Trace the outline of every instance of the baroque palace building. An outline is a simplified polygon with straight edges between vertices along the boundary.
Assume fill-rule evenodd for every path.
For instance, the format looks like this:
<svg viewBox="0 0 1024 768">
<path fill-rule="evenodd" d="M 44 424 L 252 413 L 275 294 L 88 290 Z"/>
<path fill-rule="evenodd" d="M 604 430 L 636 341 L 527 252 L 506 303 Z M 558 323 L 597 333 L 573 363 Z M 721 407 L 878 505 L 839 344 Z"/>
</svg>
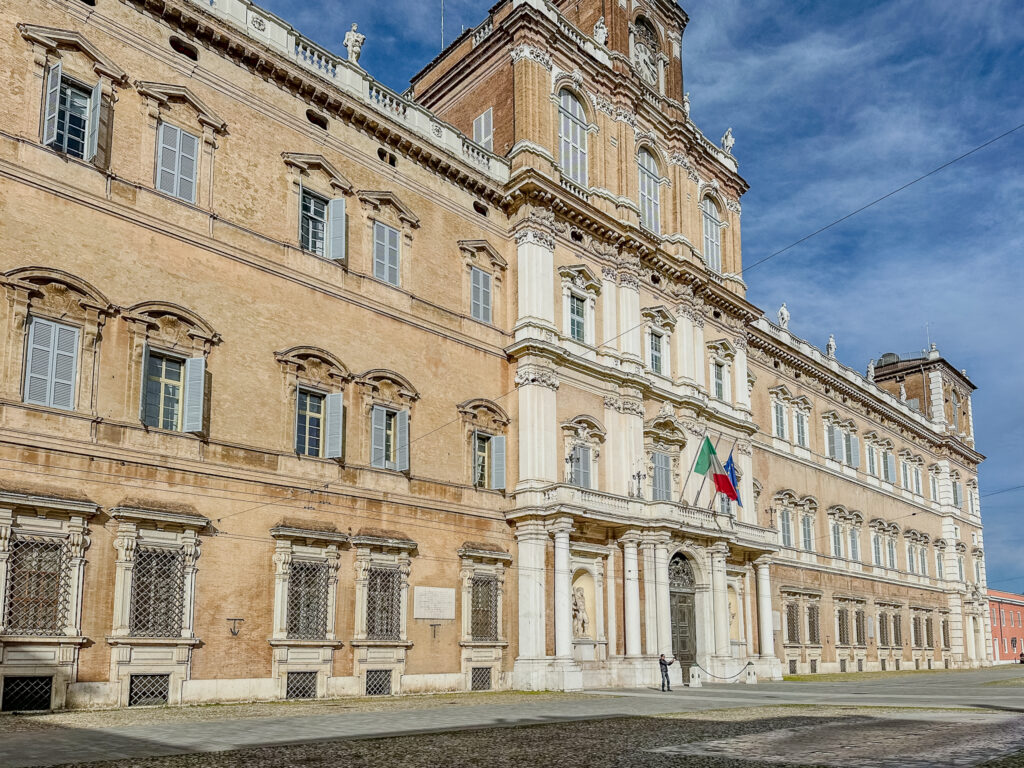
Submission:
<svg viewBox="0 0 1024 768">
<path fill-rule="evenodd" d="M 746 300 L 741 270 L 740 199 L 746 189 L 727 133 L 719 147 L 691 122 L 680 62 L 686 14 L 669 0 L 503 0 L 416 76 L 404 96 L 379 84 L 357 64 L 362 37 L 353 29 L 344 60 L 246 0 L 0 0 L 0 283 L 0 672 L 3 709 L 129 705 L 479 689 L 642 685 L 655 681 L 659 652 L 681 660 L 672 673 L 693 683 L 798 672 L 975 666 L 991 661 L 970 381 L 932 349 L 912 360 L 885 355 L 863 376 L 788 331 Z M 716 498 L 691 468 L 705 434 L 738 467 L 740 505 Z"/>
</svg>

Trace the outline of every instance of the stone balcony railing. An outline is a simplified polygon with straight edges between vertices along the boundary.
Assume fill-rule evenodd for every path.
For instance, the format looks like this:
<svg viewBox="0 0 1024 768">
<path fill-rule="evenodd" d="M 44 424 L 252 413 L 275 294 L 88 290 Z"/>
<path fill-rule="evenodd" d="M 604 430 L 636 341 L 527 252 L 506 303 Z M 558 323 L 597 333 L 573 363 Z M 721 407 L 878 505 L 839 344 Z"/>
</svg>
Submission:
<svg viewBox="0 0 1024 768">
<path fill-rule="evenodd" d="M 413 101 L 398 94 L 375 80 L 361 68 L 317 45 L 279 18 L 247 0 L 186 0 L 243 31 L 249 37 L 318 76 L 372 109 L 416 134 L 425 142 L 453 157 L 468 163 L 496 183 L 503 184 L 509 180 L 510 170 L 508 162 L 472 141 L 462 133 Z"/>
</svg>

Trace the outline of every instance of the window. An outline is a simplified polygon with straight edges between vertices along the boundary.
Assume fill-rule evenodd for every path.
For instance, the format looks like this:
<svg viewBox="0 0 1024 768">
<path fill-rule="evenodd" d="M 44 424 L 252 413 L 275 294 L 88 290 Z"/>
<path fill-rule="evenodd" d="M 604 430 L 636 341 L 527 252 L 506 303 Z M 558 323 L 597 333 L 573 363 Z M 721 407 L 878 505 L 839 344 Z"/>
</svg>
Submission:
<svg viewBox="0 0 1024 768">
<path fill-rule="evenodd" d="M 473 575 L 471 589 L 471 636 L 473 641 L 497 641 L 499 636 L 498 619 L 498 579 L 492 575 Z"/>
<path fill-rule="evenodd" d="M 959 430 L 959 417 L 960 403 L 958 394 L 954 391 L 951 398 L 952 408 L 953 426 L 955 430 Z"/>
<path fill-rule="evenodd" d="M 367 611 L 366 616 L 367 640 L 401 640 L 401 572 L 396 568 L 372 566 L 368 569 L 367 584 Z"/>
<path fill-rule="evenodd" d="M 785 440 L 786 436 L 786 407 L 781 401 L 774 401 L 772 405 L 773 407 L 773 421 L 775 432 L 775 436 Z"/>
<path fill-rule="evenodd" d="M 912 645 L 917 648 L 922 647 L 924 638 L 923 635 L 922 619 L 920 615 L 915 614 L 912 618 L 912 624 L 911 628 L 912 632 Z"/>
<path fill-rule="evenodd" d="M 855 621 L 855 636 L 856 644 L 860 646 L 866 645 L 866 618 L 865 611 L 859 609 L 855 611 L 854 619 Z"/>
<path fill-rule="evenodd" d="M 964 557 L 961 555 L 957 557 L 958 569 L 958 578 L 961 582 L 965 581 Z"/>
<path fill-rule="evenodd" d="M 173 549 L 141 546 L 136 549 L 131 579 L 129 634 L 134 637 L 180 637 L 183 625 L 184 595 L 184 553 L 179 549 Z"/>
<path fill-rule="evenodd" d="M 473 140 L 478 144 L 488 151 L 493 151 L 493 113 L 492 108 L 489 108 L 474 120 L 473 125 Z"/>
<path fill-rule="evenodd" d="M 474 487 L 501 490 L 505 488 L 505 460 L 506 446 L 505 437 L 486 434 L 481 432 L 475 432 L 473 442 L 474 450 L 473 469 Z"/>
<path fill-rule="evenodd" d="M 922 495 L 922 478 L 920 466 L 915 466 L 913 469 L 914 493 L 919 496 Z"/>
<path fill-rule="evenodd" d="M 783 547 L 793 547 L 793 541 L 790 510 L 783 508 L 780 512 L 780 528 Z"/>
<path fill-rule="evenodd" d="M 660 375 L 663 373 L 662 366 L 662 354 L 663 336 L 659 333 L 652 332 L 650 335 L 650 367 L 653 373 Z"/>
<path fill-rule="evenodd" d="M 842 607 L 838 609 L 838 636 L 837 645 L 850 645 L 849 608 Z"/>
<path fill-rule="evenodd" d="M 196 174 L 199 143 L 199 138 L 171 124 L 160 122 L 157 131 L 157 189 L 187 202 L 195 203 Z"/>
<path fill-rule="evenodd" d="M 831 524 L 832 540 L 832 553 L 834 557 L 842 557 L 842 528 L 838 523 L 834 522 Z"/>
<path fill-rule="evenodd" d="M 888 615 L 884 613 L 880 613 L 878 616 L 879 646 L 885 647 L 890 645 L 890 636 L 889 619 Z"/>
<path fill-rule="evenodd" d="M 919 558 L 919 570 L 921 575 L 928 576 L 927 557 L 927 551 L 925 547 L 919 547 L 918 554 Z"/>
<path fill-rule="evenodd" d="M 371 465 L 375 467 L 406 472 L 409 468 L 409 413 L 406 409 L 401 411 L 381 406 L 373 406 L 371 416 Z"/>
<path fill-rule="evenodd" d="M 289 566 L 286 629 L 288 639 L 315 640 L 326 638 L 328 623 L 328 594 L 330 582 L 330 570 L 327 561 L 293 560 Z"/>
<path fill-rule="evenodd" d="M 48 69 L 44 97 L 43 144 L 72 157 L 92 161 L 97 154 L 102 92 L 100 81 L 90 89 L 63 76 L 62 65 L 58 62 Z"/>
<path fill-rule="evenodd" d="M 892 621 L 893 646 L 902 646 L 902 617 L 897 614 L 893 614 Z"/>
<path fill-rule="evenodd" d="M 29 318 L 27 353 L 25 372 L 24 401 L 28 403 L 70 410 L 74 408 L 79 340 L 79 329 L 33 316 Z"/>
<path fill-rule="evenodd" d="M 942 552 L 936 552 L 936 574 L 938 579 L 944 579 L 944 560 Z"/>
<path fill-rule="evenodd" d="M 656 160 L 652 153 L 646 149 L 641 149 L 638 157 L 639 173 L 639 188 L 640 220 L 641 226 L 656 234 L 660 233 L 660 179 Z"/>
<path fill-rule="evenodd" d="M 872 537 L 873 563 L 877 566 L 883 566 L 882 546 L 881 535 L 873 532 Z"/>
<path fill-rule="evenodd" d="M 979 558 L 975 557 L 973 561 L 974 565 L 975 583 L 980 585 L 982 581 L 981 576 L 981 563 Z"/>
<path fill-rule="evenodd" d="M 808 418 L 806 413 L 798 410 L 795 415 L 796 433 L 796 444 L 803 448 L 808 448 L 808 439 L 807 434 Z"/>
<path fill-rule="evenodd" d="M 583 187 L 587 186 L 587 134 L 588 126 L 585 113 L 581 104 L 568 90 L 561 90 L 560 95 L 559 117 L 560 121 L 560 167 L 562 172 L 569 180 Z"/>
<path fill-rule="evenodd" d="M 902 485 L 907 490 L 911 489 L 912 485 L 910 470 L 910 464 L 906 461 L 901 461 Z"/>
<path fill-rule="evenodd" d="M 721 400 L 725 400 L 725 366 L 721 363 L 716 362 L 713 366 L 714 378 L 713 384 L 714 386 L 714 394 L 717 399 Z"/>
<path fill-rule="evenodd" d="M 848 431 L 844 431 L 843 434 L 845 457 L 845 462 L 850 466 L 855 468 L 859 466 L 859 442 L 857 437 Z"/>
<path fill-rule="evenodd" d="M 806 551 L 814 551 L 812 516 L 806 514 L 802 519 L 802 539 L 803 549 Z"/>
<path fill-rule="evenodd" d="M 939 497 L 939 485 L 937 476 L 934 472 L 930 474 L 930 497 L 932 501 L 938 501 Z"/>
<path fill-rule="evenodd" d="M 957 480 L 952 483 L 953 497 L 953 505 L 958 508 L 962 508 L 963 500 L 963 488 L 962 483 Z"/>
<path fill-rule="evenodd" d="M 326 255 L 327 219 L 328 207 L 328 200 L 303 189 L 301 193 L 300 232 L 300 240 L 302 249 L 320 256 Z"/>
<path fill-rule="evenodd" d="M 399 272 L 399 231 L 379 222 L 374 222 L 374 277 L 395 286 L 400 285 Z"/>
<path fill-rule="evenodd" d="M 55 636 L 64 634 L 68 616 L 71 568 L 69 546 L 64 538 L 26 536 L 16 533 L 11 540 L 6 575 L 6 594 L 0 596 L 3 600 L 0 618 L 5 634 Z"/>
<path fill-rule="evenodd" d="M 943 618 L 941 622 L 941 631 L 943 648 L 950 648 L 950 638 L 949 619 Z"/>
<path fill-rule="evenodd" d="M 701 201 L 703 228 L 704 256 L 707 267 L 715 272 L 721 272 L 722 268 L 721 249 L 721 222 L 717 205 L 710 197 L 706 197 Z"/>
<path fill-rule="evenodd" d="M 323 394 L 301 389 L 298 391 L 297 406 L 296 437 L 296 453 L 309 456 L 321 456 L 321 440 L 323 429 L 324 405 L 324 398 Z"/>
<path fill-rule="evenodd" d="M 591 488 L 591 447 L 587 445 L 577 444 L 572 449 L 570 456 L 570 484 L 583 488 Z"/>
<path fill-rule="evenodd" d="M 581 343 L 585 343 L 585 338 L 586 300 L 572 292 L 569 296 L 570 308 L 569 306 L 570 336 L 573 340 Z"/>
<path fill-rule="evenodd" d="M 877 449 L 873 446 L 869 446 L 866 451 L 867 461 L 867 468 L 868 474 L 874 477 L 878 477 L 877 462 Z"/>
<path fill-rule="evenodd" d="M 882 466 L 883 480 L 890 483 L 894 483 L 896 479 L 896 470 L 895 457 L 888 449 L 882 450 Z"/>
<path fill-rule="evenodd" d="M 169 430 L 181 430 L 181 421 L 185 360 L 153 351 L 149 351 L 146 357 L 146 373 L 144 395 L 143 422 L 148 426 Z"/>
<path fill-rule="evenodd" d="M 786 623 L 787 643 L 796 644 L 800 643 L 800 615 L 799 604 L 795 602 L 791 602 L 786 605 Z"/>
<path fill-rule="evenodd" d="M 655 501 L 670 501 L 672 494 L 671 467 L 671 458 L 669 454 L 661 452 L 653 452 L 652 457 L 653 468 L 652 499 Z"/>
<path fill-rule="evenodd" d="M 820 608 L 817 603 L 813 603 L 807 606 L 808 630 L 808 642 L 813 645 L 820 645 Z"/>
<path fill-rule="evenodd" d="M 925 634 L 927 647 L 931 648 L 935 648 L 934 627 L 933 618 L 929 615 L 925 620 Z"/>
<path fill-rule="evenodd" d="M 849 558 L 854 561 L 859 561 L 859 529 L 855 527 L 851 527 L 849 530 Z"/>
<path fill-rule="evenodd" d="M 897 566 L 896 544 L 895 539 L 891 537 L 887 539 L 888 568 L 896 570 Z"/>
<path fill-rule="evenodd" d="M 492 319 L 492 275 L 476 267 L 471 267 L 471 314 L 472 318 L 489 324 Z"/>
<path fill-rule="evenodd" d="M 906 554 L 907 556 L 907 571 L 910 573 L 914 573 L 916 571 L 914 547 L 910 544 L 907 544 Z"/>
</svg>

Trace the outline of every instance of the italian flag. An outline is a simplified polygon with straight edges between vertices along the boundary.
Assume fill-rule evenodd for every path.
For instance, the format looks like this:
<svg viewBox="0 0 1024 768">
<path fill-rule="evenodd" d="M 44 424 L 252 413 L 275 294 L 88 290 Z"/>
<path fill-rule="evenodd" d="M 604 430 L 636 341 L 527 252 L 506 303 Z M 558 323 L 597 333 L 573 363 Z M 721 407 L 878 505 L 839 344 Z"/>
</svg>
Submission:
<svg viewBox="0 0 1024 768">
<path fill-rule="evenodd" d="M 716 492 L 722 493 L 735 502 L 738 498 L 738 494 L 728 474 L 721 463 L 709 438 L 705 436 L 694 469 L 695 473 L 706 476 L 710 473 Z"/>
</svg>

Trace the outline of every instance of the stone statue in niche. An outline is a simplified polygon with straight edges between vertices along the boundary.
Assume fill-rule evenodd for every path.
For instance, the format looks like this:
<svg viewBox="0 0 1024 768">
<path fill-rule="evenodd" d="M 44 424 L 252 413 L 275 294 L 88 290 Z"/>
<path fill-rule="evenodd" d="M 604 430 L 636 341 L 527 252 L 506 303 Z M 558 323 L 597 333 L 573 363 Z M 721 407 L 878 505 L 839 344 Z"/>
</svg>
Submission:
<svg viewBox="0 0 1024 768">
<path fill-rule="evenodd" d="M 604 46 L 606 44 L 608 37 L 608 31 L 606 25 L 604 16 L 601 16 L 595 25 L 593 32 L 593 36 L 598 45 Z"/>
<path fill-rule="evenodd" d="M 573 589 L 572 602 L 573 628 L 575 637 L 585 638 L 590 636 L 590 623 L 586 608 L 585 595 L 584 591 L 582 587 L 577 587 Z"/>
<path fill-rule="evenodd" d="M 735 140 L 733 136 L 731 127 L 729 127 L 721 139 L 721 145 L 723 149 L 727 154 L 731 155 Z"/>
<path fill-rule="evenodd" d="M 348 60 L 357 65 L 361 54 L 361 49 L 365 41 L 365 35 L 358 32 L 358 25 L 353 23 L 350 30 L 345 37 L 343 43 L 348 53 Z"/>
<path fill-rule="evenodd" d="M 826 347 L 826 353 L 829 358 L 835 358 L 836 354 L 836 342 L 834 336 L 834 334 L 830 334 Z"/>
<path fill-rule="evenodd" d="M 783 329 L 788 329 L 788 325 L 790 318 L 790 314 L 784 301 L 778 311 L 777 318 L 779 327 Z"/>
</svg>

